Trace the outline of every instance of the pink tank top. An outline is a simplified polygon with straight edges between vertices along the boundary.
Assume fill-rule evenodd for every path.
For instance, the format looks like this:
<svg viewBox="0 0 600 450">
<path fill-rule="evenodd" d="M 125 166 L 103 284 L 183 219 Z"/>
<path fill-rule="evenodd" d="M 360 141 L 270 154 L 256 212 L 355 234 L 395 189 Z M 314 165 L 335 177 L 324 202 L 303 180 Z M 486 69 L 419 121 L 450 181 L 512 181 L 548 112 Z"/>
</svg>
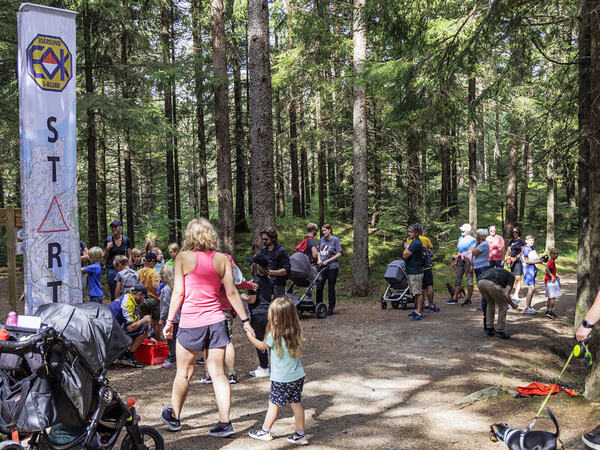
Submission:
<svg viewBox="0 0 600 450">
<path fill-rule="evenodd" d="M 184 276 L 184 298 L 181 310 L 181 316 L 179 324 L 180 328 L 193 328 L 210 325 L 216 323 L 226 320 L 219 299 L 219 292 L 221 285 L 221 278 L 214 268 L 213 261 L 215 251 L 208 252 L 196 251 L 196 265 L 193 271 Z"/>
</svg>

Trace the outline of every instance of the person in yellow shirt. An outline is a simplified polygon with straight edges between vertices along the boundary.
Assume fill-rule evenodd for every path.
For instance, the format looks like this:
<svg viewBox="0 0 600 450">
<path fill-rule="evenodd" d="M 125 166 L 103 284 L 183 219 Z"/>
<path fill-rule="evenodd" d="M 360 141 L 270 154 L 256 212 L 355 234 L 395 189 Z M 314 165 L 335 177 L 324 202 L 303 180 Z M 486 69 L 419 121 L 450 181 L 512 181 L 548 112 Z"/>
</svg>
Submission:
<svg viewBox="0 0 600 450">
<path fill-rule="evenodd" d="M 425 248 L 424 257 L 425 265 L 422 286 L 423 292 L 426 299 L 424 303 L 424 308 L 431 312 L 437 312 L 441 310 L 435 306 L 434 297 L 433 261 L 433 247 L 429 238 L 423 236 L 423 225 L 419 223 L 414 224 L 418 229 L 416 230 L 422 243 Z"/>
<path fill-rule="evenodd" d="M 151 316 L 152 320 L 152 326 L 154 330 L 155 339 L 159 339 L 160 335 L 160 327 L 159 323 L 160 317 L 160 303 L 159 296 L 157 292 L 159 287 L 159 276 L 154 268 L 157 262 L 157 258 L 156 254 L 152 252 L 147 252 L 144 257 L 144 267 L 137 272 L 139 278 L 139 282 L 147 288 L 148 296 L 140 306 L 140 314 L 143 316 L 147 314 Z"/>
</svg>

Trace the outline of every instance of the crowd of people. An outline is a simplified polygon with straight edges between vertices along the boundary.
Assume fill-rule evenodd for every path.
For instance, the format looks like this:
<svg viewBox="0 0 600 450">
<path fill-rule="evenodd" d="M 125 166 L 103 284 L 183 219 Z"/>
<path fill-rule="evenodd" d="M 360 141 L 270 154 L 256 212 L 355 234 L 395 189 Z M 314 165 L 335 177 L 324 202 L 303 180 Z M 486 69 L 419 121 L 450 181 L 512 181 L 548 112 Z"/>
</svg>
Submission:
<svg viewBox="0 0 600 450">
<path fill-rule="evenodd" d="M 558 318 L 554 311 L 555 299 L 560 296 L 560 280 L 556 272 L 557 248 L 549 249 L 549 255 L 541 255 L 534 249 L 535 241 L 534 235 L 528 235 L 523 240 L 521 228 L 514 226 L 511 231 L 511 239 L 506 246 L 502 236 L 498 235 L 495 225 L 476 230 L 475 236 L 472 235 L 472 226 L 466 222 L 460 228 L 456 254 L 453 258 L 454 286 L 450 286 L 450 298 L 444 302 L 449 305 L 458 304 L 460 295 L 465 291 L 462 285 L 464 278 L 467 284 L 466 297 L 461 306 L 471 306 L 475 280 L 482 296 L 481 307 L 483 314 L 483 329 L 486 336 L 495 336 L 501 339 L 509 339 L 510 335 L 504 332 L 507 309 L 511 308 L 520 310 L 518 305 L 522 300 L 526 304 L 522 311 L 526 314 L 536 314 L 537 310 L 532 307 L 532 302 L 538 270 L 538 266 L 544 267 L 544 279 L 547 301 L 545 315 L 552 319 Z M 433 312 L 439 311 L 433 300 L 433 248 L 429 239 L 423 235 L 423 226 L 418 223 L 409 226 L 403 253 L 409 290 L 415 300 L 415 310 L 409 315 L 412 320 L 423 320 L 423 309 Z M 522 299 L 521 292 L 522 287 L 526 287 L 526 295 Z M 497 306 L 499 313 L 495 323 L 495 312 Z M 423 298 L 427 293 L 427 301 Z"/>
<path fill-rule="evenodd" d="M 231 255 L 218 251 L 218 238 L 210 223 L 204 219 L 194 219 L 188 224 L 182 249 L 175 242 L 168 246 L 169 259 L 165 261 L 162 251 L 153 239 L 147 239 L 143 248 L 134 247 L 130 239 L 122 233 L 122 222 L 116 219 L 110 224 L 111 234 L 104 242 L 104 247 L 89 248 L 81 241 L 82 274 L 86 275 L 89 301 L 103 303 L 104 295 L 101 280 L 103 259 L 110 300 L 109 308 L 115 319 L 132 339 L 130 350 L 119 359 L 120 364 L 132 367 L 144 366 L 134 355 L 145 339 L 168 341 L 169 355 L 162 367 L 176 367 L 170 406 L 163 408 L 161 418 L 172 432 L 181 429 L 180 416 L 197 361 L 205 361 L 205 374 L 197 381 L 213 385 L 220 421 L 209 431 L 212 436 L 225 437 L 234 433 L 229 419 L 230 385 L 239 382 L 235 370 L 235 349 L 232 338 L 235 317 L 239 317 L 249 340 L 256 348 L 259 366 L 249 374 L 254 377 L 270 377 L 271 389 L 267 414 L 262 427 L 249 433 L 251 437 L 261 440 L 272 440 L 270 432 L 280 407 L 290 404 L 296 421 L 296 431 L 288 436 L 288 441 L 297 444 L 308 444 L 304 428 L 304 413 L 301 402 L 304 374 L 300 358 L 302 351 L 302 334 L 295 303 L 286 297 L 286 287 L 291 268 L 287 250 L 279 243 L 276 228 L 268 227 L 261 230 L 262 249 L 247 259 L 252 280 L 247 281 Z M 336 298 L 335 289 L 343 247 L 328 223 L 321 227 L 322 238 L 317 238 L 319 227 L 309 222 L 306 234 L 294 250 L 305 254 L 321 274 L 316 285 L 316 302 L 322 302 L 327 283 L 328 315 L 335 314 Z"/>
</svg>

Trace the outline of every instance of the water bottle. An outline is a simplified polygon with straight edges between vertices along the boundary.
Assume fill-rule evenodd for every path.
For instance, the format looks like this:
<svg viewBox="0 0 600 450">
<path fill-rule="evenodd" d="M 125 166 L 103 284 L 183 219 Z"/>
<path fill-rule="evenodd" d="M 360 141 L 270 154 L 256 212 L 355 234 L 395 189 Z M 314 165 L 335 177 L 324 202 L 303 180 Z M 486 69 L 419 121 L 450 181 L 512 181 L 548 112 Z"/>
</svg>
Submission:
<svg viewBox="0 0 600 450">
<path fill-rule="evenodd" d="M 9 326 L 17 326 L 17 314 L 13 311 L 10 311 L 6 320 L 6 325 Z"/>
</svg>

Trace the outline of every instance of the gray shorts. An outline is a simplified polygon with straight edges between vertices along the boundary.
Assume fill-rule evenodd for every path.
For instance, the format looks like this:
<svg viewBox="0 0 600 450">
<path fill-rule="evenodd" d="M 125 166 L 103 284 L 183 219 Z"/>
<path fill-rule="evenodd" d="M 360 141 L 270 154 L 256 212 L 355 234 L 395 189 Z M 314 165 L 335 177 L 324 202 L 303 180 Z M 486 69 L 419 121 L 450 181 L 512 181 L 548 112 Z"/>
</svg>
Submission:
<svg viewBox="0 0 600 450">
<path fill-rule="evenodd" d="M 474 285 L 473 280 L 473 272 L 471 271 L 472 263 L 470 259 L 464 258 L 459 258 L 456 265 L 455 274 L 455 286 L 460 286 L 462 283 L 463 275 L 466 275 L 467 283 L 468 286 L 471 287 Z"/>
<path fill-rule="evenodd" d="M 230 338 L 227 329 L 227 321 L 225 320 L 214 324 L 193 328 L 179 328 L 177 335 L 177 341 L 186 349 L 190 351 L 202 351 L 206 348 L 207 349 L 222 348 L 226 346 L 230 343 Z"/>
</svg>

